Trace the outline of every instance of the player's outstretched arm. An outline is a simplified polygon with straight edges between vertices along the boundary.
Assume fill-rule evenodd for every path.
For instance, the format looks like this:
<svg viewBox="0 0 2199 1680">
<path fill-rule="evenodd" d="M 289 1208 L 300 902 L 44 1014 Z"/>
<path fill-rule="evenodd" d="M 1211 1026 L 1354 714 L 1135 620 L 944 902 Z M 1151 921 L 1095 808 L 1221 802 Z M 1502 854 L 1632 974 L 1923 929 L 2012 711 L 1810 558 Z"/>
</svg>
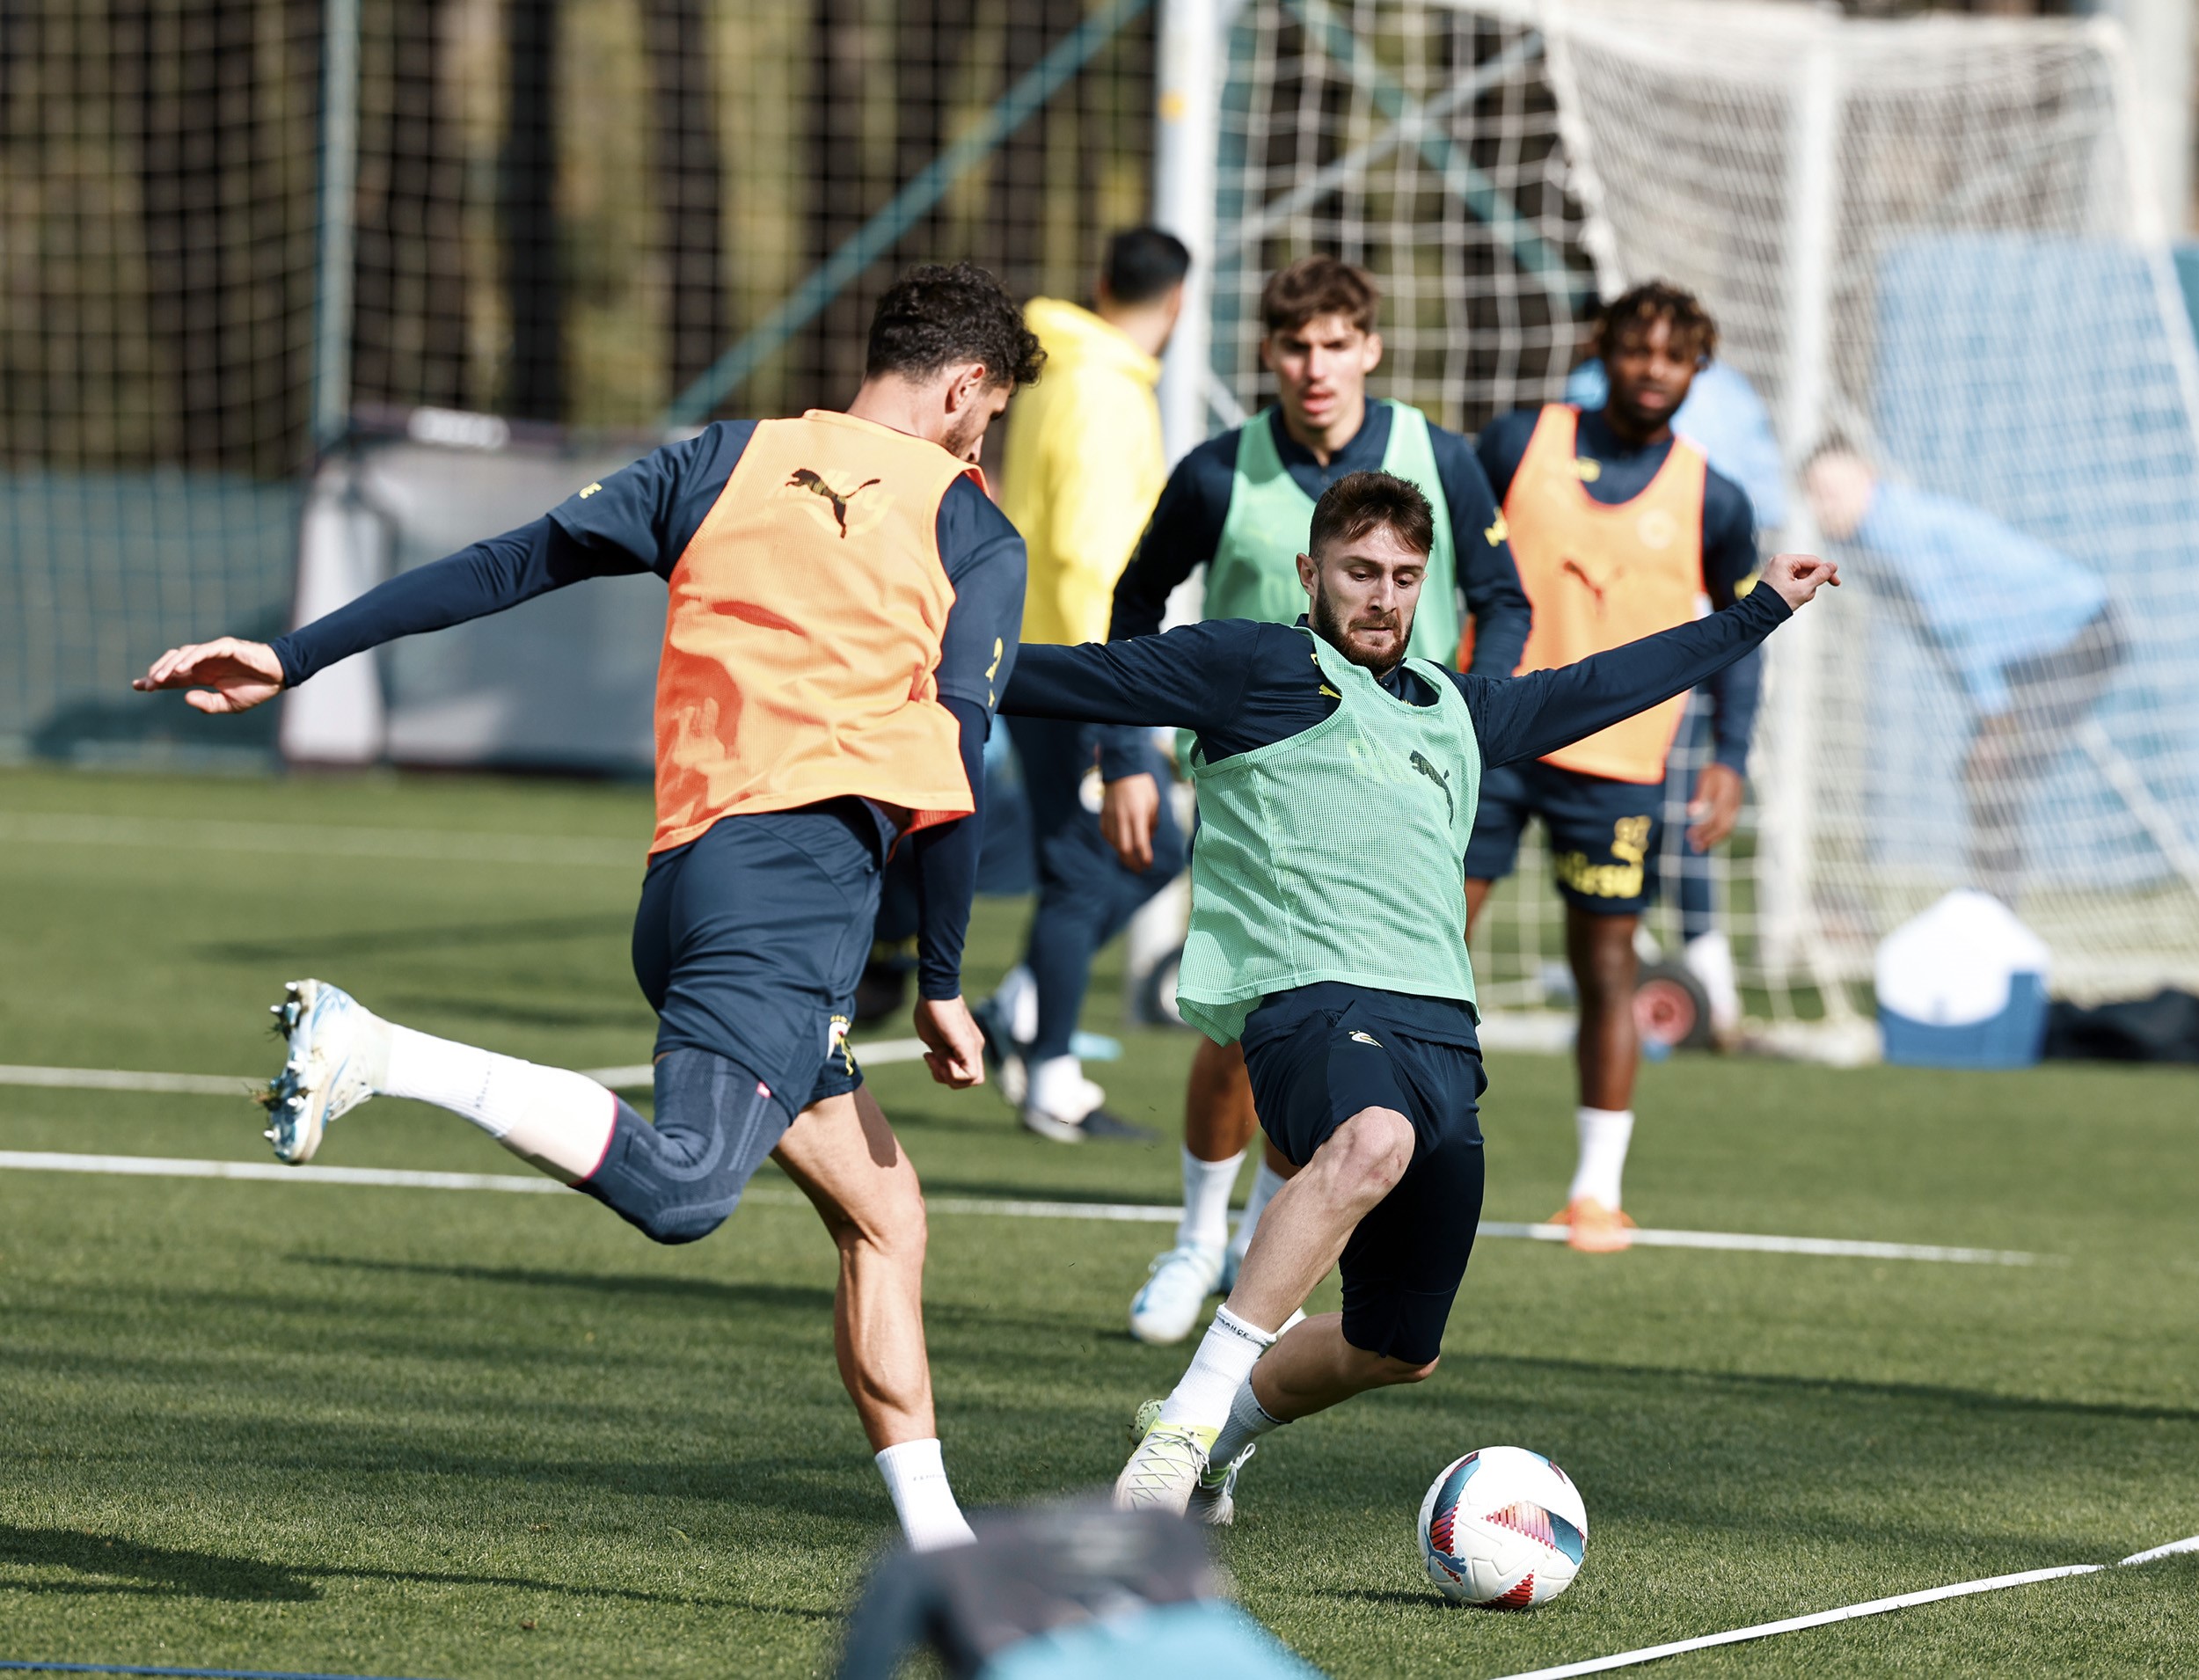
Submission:
<svg viewBox="0 0 2199 1680">
<path fill-rule="evenodd" d="M 229 638 L 172 649 L 132 685 L 140 691 L 186 687 L 189 705 L 215 715 L 245 711 L 344 658 L 405 636 L 440 629 L 508 609 L 545 593 L 591 577 L 633 573 L 647 568 L 630 553 L 606 544 L 585 544 L 573 537 L 554 518 L 546 516 L 426 566 L 399 573 L 345 606 L 268 644 Z"/>
<path fill-rule="evenodd" d="M 1203 729 L 1231 716 L 1240 703 L 1261 632 L 1275 628 L 1243 620 L 1219 619 L 1126 640 L 1073 646 L 1027 646 L 1021 650 L 1012 679 L 1000 698 L 1000 712 L 1095 723 Z"/>
<path fill-rule="evenodd" d="M 1655 634 L 1568 666 L 1509 680 L 1453 676 L 1472 711 L 1485 763 L 1493 766 L 1540 757 L 1693 687 L 1753 648 L 1825 586 L 1838 587 L 1837 566 L 1808 554 L 1781 553 L 1766 565 L 1760 585 L 1736 603 L 1695 622 Z"/>
</svg>

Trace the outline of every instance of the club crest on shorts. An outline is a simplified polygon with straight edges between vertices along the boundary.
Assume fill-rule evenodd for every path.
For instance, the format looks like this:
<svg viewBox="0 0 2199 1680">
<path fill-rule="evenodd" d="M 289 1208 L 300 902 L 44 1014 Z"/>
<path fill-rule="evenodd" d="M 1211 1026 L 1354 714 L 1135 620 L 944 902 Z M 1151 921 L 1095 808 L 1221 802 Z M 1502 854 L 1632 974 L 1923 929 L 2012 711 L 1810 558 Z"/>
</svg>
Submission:
<svg viewBox="0 0 2199 1680">
<path fill-rule="evenodd" d="M 1383 1048 L 1376 1038 L 1363 1030 L 1354 1029 L 1348 1034 L 1351 1041 L 1369 1045 L 1378 1048 Z"/>
</svg>

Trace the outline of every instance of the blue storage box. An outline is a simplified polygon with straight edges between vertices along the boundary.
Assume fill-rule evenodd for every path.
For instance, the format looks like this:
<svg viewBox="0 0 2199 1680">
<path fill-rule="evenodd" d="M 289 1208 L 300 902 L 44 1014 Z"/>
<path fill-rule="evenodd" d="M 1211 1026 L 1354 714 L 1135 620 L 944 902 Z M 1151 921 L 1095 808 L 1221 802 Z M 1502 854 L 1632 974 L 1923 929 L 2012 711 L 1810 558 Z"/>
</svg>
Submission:
<svg viewBox="0 0 2199 1680">
<path fill-rule="evenodd" d="M 2040 1060 L 2048 1018 L 2048 992 L 2044 976 L 2032 972 L 2010 975 L 2007 1004 L 1999 1012 L 1979 1021 L 1954 1025 L 1940 1025 L 1914 1019 L 1881 1005 L 1879 1011 L 1885 1062 L 1900 1065 L 1969 1069 L 2005 1069 L 2028 1066 Z"/>
</svg>

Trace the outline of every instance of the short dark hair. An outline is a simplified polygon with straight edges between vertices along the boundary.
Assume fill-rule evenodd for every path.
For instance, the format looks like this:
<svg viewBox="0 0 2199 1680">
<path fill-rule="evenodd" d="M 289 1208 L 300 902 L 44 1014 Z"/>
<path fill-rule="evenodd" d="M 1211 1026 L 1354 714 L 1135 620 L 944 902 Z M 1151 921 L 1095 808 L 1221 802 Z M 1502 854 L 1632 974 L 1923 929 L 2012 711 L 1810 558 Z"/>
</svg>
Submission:
<svg viewBox="0 0 2199 1680">
<path fill-rule="evenodd" d="M 1144 226 L 1118 231 L 1108 240 L 1101 275 L 1108 294 L 1115 302 L 1127 305 L 1142 304 L 1161 297 L 1185 279 L 1192 262 L 1187 247 L 1175 236 L 1155 227 Z"/>
<path fill-rule="evenodd" d="M 1381 295 L 1378 285 L 1366 271 L 1331 255 L 1312 255 L 1297 259 L 1271 275 L 1263 288 L 1260 303 L 1265 331 L 1269 333 L 1294 330 L 1323 315 L 1343 314 L 1363 332 L 1372 333 L 1376 329 Z"/>
<path fill-rule="evenodd" d="M 1427 496 L 1413 483 L 1382 471 L 1360 471 L 1341 477 L 1324 492 L 1314 509 L 1309 537 L 1309 552 L 1317 556 L 1332 543 L 1354 541 L 1377 527 L 1389 528 L 1405 545 L 1424 555 L 1432 552 L 1436 535 L 1434 513 Z"/>
<path fill-rule="evenodd" d="M 1674 347 L 1684 352 L 1691 344 L 1698 359 L 1706 362 L 1715 356 L 1719 334 L 1714 321 L 1694 294 L 1664 281 L 1652 281 L 1633 287 L 1601 306 L 1595 318 L 1591 337 L 1592 354 L 1604 360 L 1628 338 L 1658 320 L 1668 321 Z"/>
<path fill-rule="evenodd" d="M 954 362 L 980 362 L 987 369 L 987 383 L 1024 385 L 1036 381 L 1045 354 L 1011 295 L 993 274 L 967 262 L 950 265 L 920 265 L 904 271 L 879 301 L 869 331 L 866 377 L 892 374 L 924 380 Z"/>
</svg>

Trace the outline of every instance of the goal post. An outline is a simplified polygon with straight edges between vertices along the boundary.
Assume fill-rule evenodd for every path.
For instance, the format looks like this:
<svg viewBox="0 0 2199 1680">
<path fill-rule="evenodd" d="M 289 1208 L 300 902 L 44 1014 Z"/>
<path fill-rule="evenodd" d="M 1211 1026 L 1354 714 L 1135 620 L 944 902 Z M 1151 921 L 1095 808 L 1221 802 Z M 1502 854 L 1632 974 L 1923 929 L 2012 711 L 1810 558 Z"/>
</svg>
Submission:
<svg viewBox="0 0 2199 1680">
<path fill-rule="evenodd" d="M 1368 267 L 1384 287 L 1385 358 L 1374 386 L 1464 430 L 1561 394 L 1596 297 L 1656 277 L 1700 294 L 1721 325 L 1721 361 L 1763 399 L 1784 465 L 1784 522 L 1764 541 L 1835 553 L 1848 585 L 1771 641 L 1744 828 L 1718 872 L 1748 1007 L 1765 1029 L 1853 1018 L 1881 937 L 1951 888 L 1989 883 L 2049 941 L 2057 990 L 2094 997 L 2199 980 L 2199 892 L 2188 835 L 2199 832 L 2199 668 L 2180 652 L 2199 631 L 2199 584 L 2182 559 L 2199 511 L 2199 358 L 2170 260 L 2126 46 L 2112 22 L 1935 17 L 1879 22 L 1758 0 L 1249 0 L 1209 8 L 1223 65 L 1215 145 L 1208 425 L 1272 398 L 1257 362 L 1259 284 L 1281 262 L 1321 249 Z M 1475 953 L 1497 1008 L 1555 1001 L 1562 943 L 1545 864 L 1531 858 L 1493 903 Z M 1820 530 L 1804 470 L 1833 443 L 1862 463 L 1883 518 Z M 1991 594 L 2002 572 L 2070 604 L 2064 622 Z M 1651 924 L 1668 945 L 1679 934 L 1669 902 Z"/>
</svg>

